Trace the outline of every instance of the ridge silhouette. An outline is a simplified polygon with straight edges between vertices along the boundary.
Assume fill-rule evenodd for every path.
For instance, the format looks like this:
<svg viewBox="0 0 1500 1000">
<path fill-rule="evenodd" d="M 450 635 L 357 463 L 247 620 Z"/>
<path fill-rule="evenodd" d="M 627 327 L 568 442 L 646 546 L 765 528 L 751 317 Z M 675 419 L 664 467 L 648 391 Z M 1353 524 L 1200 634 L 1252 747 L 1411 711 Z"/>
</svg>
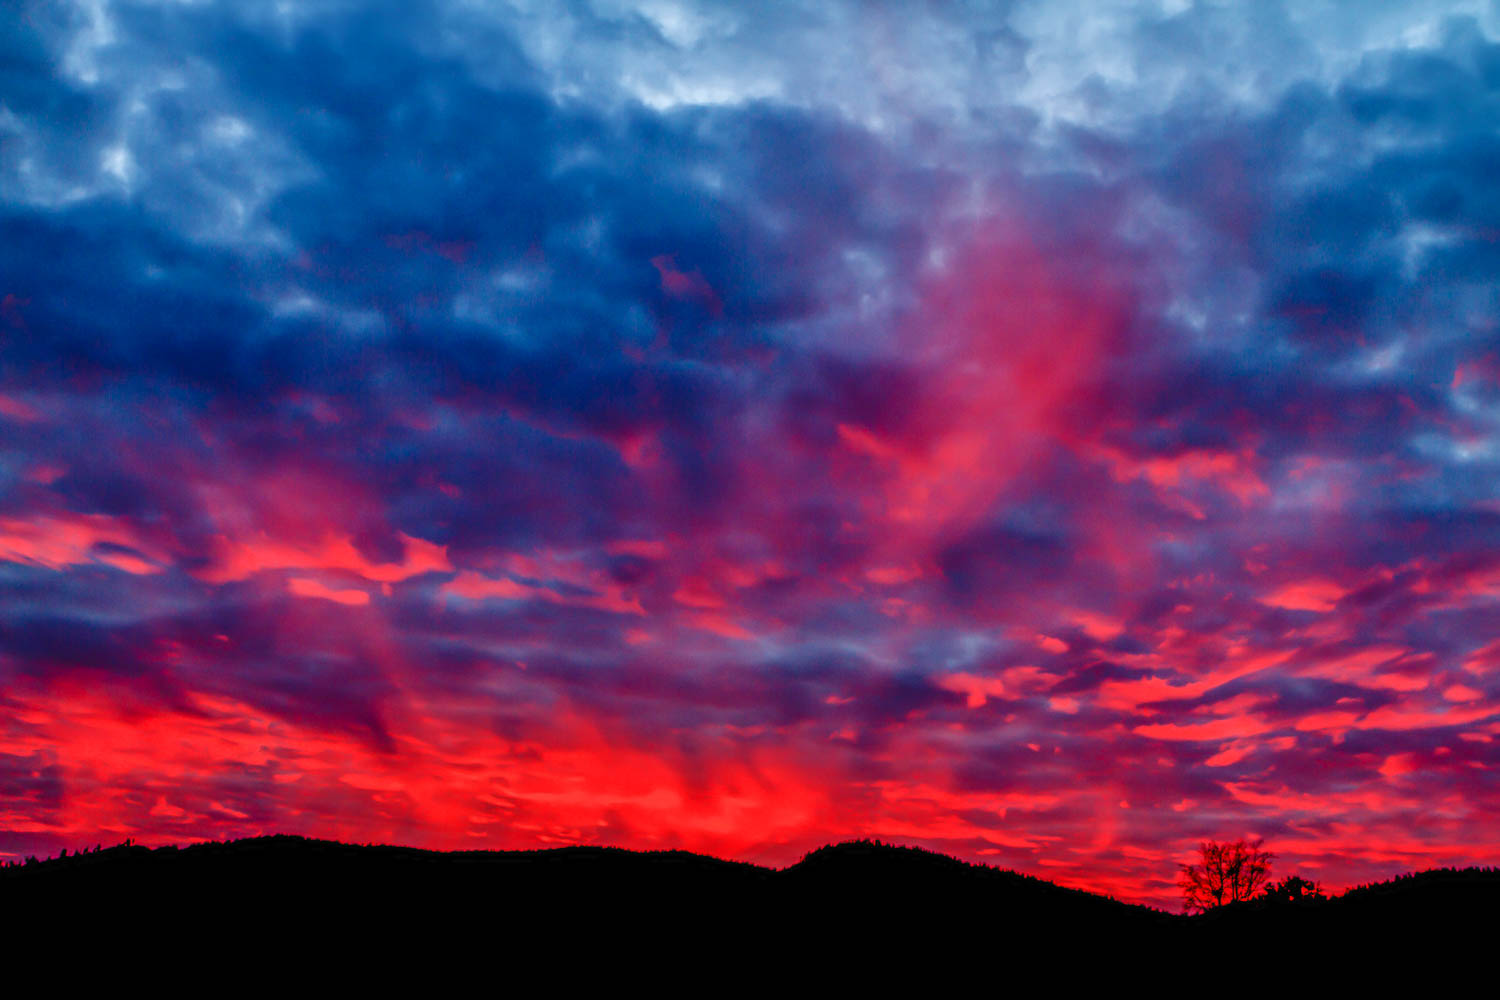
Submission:
<svg viewBox="0 0 1500 1000">
<path fill-rule="evenodd" d="M 1500 869 L 1443 869 L 1407 875 L 1319 900 L 1291 902 L 1259 899 L 1188 917 L 915 848 L 859 840 L 819 848 L 784 870 L 684 852 L 577 846 L 539 850 L 442 852 L 276 836 L 177 847 L 125 845 L 0 867 L 0 930 L 11 947 L 41 929 L 107 928 L 112 943 L 135 954 L 155 942 L 195 961 L 226 961 L 243 953 L 408 956 L 437 953 L 470 960 L 500 948 L 508 955 L 562 969 L 583 960 L 592 968 L 627 969 L 657 956 L 678 973 L 793 957 L 854 962 L 850 972 L 873 977 L 930 961 L 1067 962 L 1072 967 L 1131 969 L 1244 947 L 1268 960 L 1280 955 L 1353 955 L 1389 945 L 1439 941 L 1451 948 L 1488 931 L 1500 901 Z"/>
</svg>

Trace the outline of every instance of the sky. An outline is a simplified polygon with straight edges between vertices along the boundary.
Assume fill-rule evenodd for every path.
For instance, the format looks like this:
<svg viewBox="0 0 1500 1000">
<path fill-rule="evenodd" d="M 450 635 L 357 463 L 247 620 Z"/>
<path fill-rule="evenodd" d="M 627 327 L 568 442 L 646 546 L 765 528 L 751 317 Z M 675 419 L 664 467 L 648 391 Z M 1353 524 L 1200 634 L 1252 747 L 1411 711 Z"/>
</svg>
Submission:
<svg viewBox="0 0 1500 1000">
<path fill-rule="evenodd" d="M 781 866 L 828 841 L 879 837 L 1175 909 L 1177 868 L 1204 838 L 1263 837 L 1277 865 L 1335 888 L 1445 864 L 1500 864 L 1500 2 L 911 1 L 904 2 L 24 0 L 0 8 L 0 859 L 125 840 L 162 845 L 276 832 L 447 849 L 599 844 L 686 849 Z"/>
</svg>

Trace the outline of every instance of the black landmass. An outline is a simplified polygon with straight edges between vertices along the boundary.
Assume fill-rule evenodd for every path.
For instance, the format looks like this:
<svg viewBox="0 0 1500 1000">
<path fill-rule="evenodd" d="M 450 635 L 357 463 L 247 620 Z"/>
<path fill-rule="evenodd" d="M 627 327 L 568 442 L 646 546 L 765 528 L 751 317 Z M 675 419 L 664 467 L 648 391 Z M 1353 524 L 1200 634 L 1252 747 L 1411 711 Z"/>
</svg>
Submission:
<svg viewBox="0 0 1500 1000">
<path fill-rule="evenodd" d="M 750 975 L 757 960 L 799 954 L 848 963 L 863 978 L 920 961 L 1070 963 L 1074 972 L 1137 969 L 1208 962 L 1213 955 L 1254 968 L 1281 957 L 1356 962 L 1400 954 L 1399 949 L 1480 947 L 1500 926 L 1500 869 L 1433 870 L 1359 888 L 1325 900 L 1236 904 L 1193 917 L 1167 912 L 914 848 L 856 841 L 822 848 L 782 870 L 681 852 L 572 847 L 533 851 L 438 852 L 274 836 L 177 848 L 124 845 L 0 869 L 0 946 L 67 933 L 190 946 L 193 955 L 284 954 L 288 949 L 362 955 L 360 969 L 398 953 L 495 954 L 556 969 L 602 961 L 601 956 L 672 956 L 671 967 L 735 969 Z"/>
</svg>

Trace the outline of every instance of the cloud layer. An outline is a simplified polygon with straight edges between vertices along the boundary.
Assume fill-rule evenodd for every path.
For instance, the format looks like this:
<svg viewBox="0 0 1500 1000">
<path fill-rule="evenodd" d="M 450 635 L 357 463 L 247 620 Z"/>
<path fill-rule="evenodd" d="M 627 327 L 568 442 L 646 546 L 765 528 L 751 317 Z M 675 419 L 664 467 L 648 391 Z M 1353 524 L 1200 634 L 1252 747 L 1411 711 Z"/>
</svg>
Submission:
<svg viewBox="0 0 1500 1000">
<path fill-rule="evenodd" d="M 1291 869 L 1338 885 L 1446 862 L 1500 863 L 1500 283 L 1500 8 L 1493 3 L 1265 4 L 730 4 L 157 3 L 11 4 L 0 20 L 0 854 L 19 855 L 126 837 L 162 842 L 276 831 L 447 847 L 599 842 L 692 849 L 783 864 L 814 844 L 859 834 L 916 843 L 1140 900 L 1171 905 L 1176 865 L 1201 837 L 1261 835 Z"/>
</svg>

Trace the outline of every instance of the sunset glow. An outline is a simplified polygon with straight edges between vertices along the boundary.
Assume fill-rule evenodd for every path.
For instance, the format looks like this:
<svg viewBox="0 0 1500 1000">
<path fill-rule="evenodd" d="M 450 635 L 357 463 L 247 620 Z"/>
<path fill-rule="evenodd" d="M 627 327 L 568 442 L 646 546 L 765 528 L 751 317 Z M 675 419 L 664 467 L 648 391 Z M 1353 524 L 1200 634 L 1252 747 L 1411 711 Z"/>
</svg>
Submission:
<svg viewBox="0 0 1500 1000">
<path fill-rule="evenodd" d="M 1204 838 L 1263 837 L 1280 873 L 1299 872 L 1332 888 L 1443 864 L 1500 864 L 1500 15 L 1494 3 L 1315 4 L 1171 2 L 862 3 L 305 3 L 35 0 L 0 12 L 0 861 L 127 838 L 158 845 L 277 832 L 438 848 L 677 847 L 780 866 L 827 842 L 862 836 L 926 847 L 1137 901 L 1175 908 L 1177 868 Z"/>
</svg>

